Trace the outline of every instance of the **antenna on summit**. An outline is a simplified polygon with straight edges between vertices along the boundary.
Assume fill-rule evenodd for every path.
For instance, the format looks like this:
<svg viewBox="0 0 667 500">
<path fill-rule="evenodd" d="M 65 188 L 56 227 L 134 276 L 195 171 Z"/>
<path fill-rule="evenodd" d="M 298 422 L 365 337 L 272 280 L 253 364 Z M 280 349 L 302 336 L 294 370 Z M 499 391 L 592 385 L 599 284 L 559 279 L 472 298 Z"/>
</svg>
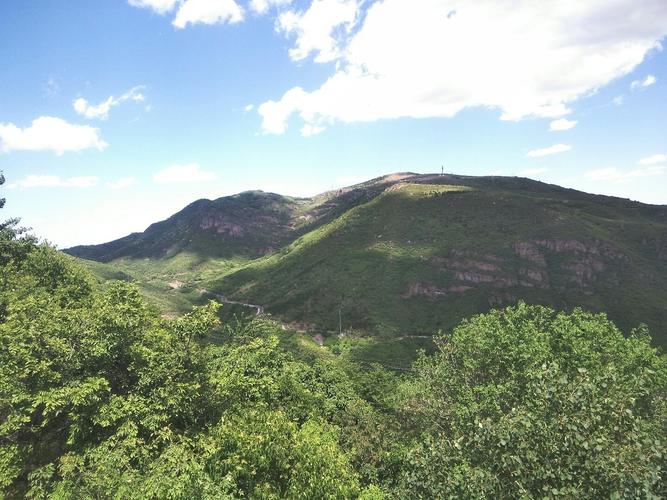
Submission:
<svg viewBox="0 0 667 500">
<path fill-rule="evenodd" d="M 441 174 L 439 175 L 444 176 L 444 166 L 441 166 Z"/>
</svg>

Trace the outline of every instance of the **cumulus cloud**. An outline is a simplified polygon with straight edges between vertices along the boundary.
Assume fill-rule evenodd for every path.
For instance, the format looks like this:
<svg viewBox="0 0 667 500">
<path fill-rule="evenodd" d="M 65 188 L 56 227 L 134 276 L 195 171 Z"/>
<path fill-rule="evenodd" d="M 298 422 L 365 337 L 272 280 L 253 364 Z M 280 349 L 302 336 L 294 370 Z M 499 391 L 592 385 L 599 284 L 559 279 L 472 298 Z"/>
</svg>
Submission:
<svg viewBox="0 0 667 500">
<path fill-rule="evenodd" d="M 302 102 L 309 96 L 302 88 L 297 87 L 290 90 L 278 101 L 268 101 L 260 105 L 258 109 L 259 114 L 263 117 L 262 128 L 265 134 L 283 134 L 287 128 L 287 121 L 289 117 L 293 112 L 295 108 L 299 107 Z M 306 121 L 306 125 L 317 126 Z"/>
<path fill-rule="evenodd" d="M 128 2 L 131 6 L 151 9 L 159 14 L 165 14 L 173 10 L 173 9 L 180 0 L 128 0 Z"/>
<path fill-rule="evenodd" d="M 99 178 L 94 176 L 84 176 L 65 178 L 64 179 L 58 176 L 48 175 L 27 175 L 24 179 L 20 180 L 13 184 L 14 187 L 25 188 L 45 188 L 62 187 L 85 188 L 91 187 L 97 185 L 99 181 Z"/>
<path fill-rule="evenodd" d="M 651 156 L 641 159 L 638 163 L 642 165 L 654 165 L 662 163 L 667 163 L 667 155 L 665 154 L 656 154 Z"/>
<path fill-rule="evenodd" d="M 573 128 L 577 125 L 578 121 L 574 120 L 569 120 L 565 118 L 560 118 L 562 119 L 555 120 L 550 123 L 549 131 L 563 131 L 568 130 Z"/>
<path fill-rule="evenodd" d="M 90 126 L 71 124 L 59 118 L 47 116 L 43 116 L 33 120 L 30 126 L 23 129 L 12 123 L 0 123 L 0 151 L 4 152 L 19 151 L 41 151 L 50 150 L 61 156 L 65 151 L 79 151 L 91 148 L 95 148 L 101 151 L 107 147 L 107 143 L 100 138 L 98 129 Z"/>
<path fill-rule="evenodd" d="M 130 187 L 137 184 L 137 179 L 133 177 L 125 177 L 109 182 L 105 185 L 110 189 L 122 189 Z"/>
<path fill-rule="evenodd" d="M 244 107 L 244 112 L 247 113 L 253 110 L 254 109 L 254 105 L 253 104 L 249 104 Z"/>
<path fill-rule="evenodd" d="M 144 101 L 145 98 L 141 91 L 146 86 L 136 86 L 118 97 L 110 96 L 104 101 L 96 105 L 92 105 L 85 98 L 79 98 L 73 101 L 74 110 L 79 114 L 89 119 L 98 118 L 103 120 L 107 120 L 110 109 L 125 101 L 130 100 L 138 102 Z"/>
<path fill-rule="evenodd" d="M 555 154 L 569 151 L 572 149 L 570 145 L 564 144 L 557 144 L 552 146 L 544 148 L 529 151 L 526 156 L 531 157 L 542 157 Z"/>
<path fill-rule="evenodd" d="M 239 22 L 243 20 L 244 12 L 242 8 L 237 4 L 235 0 L 128 0 L 130 5 L 137 7 L 149 8 L 162 15 L 172 12 L 176 9 L 175 17 L 172 21 L 173 26 L 180 29 L 184 28 L 189 24 L 198 24 L 198 23 L 210 25 L 214 24 L 235 23 Z"/>
<path fill-rule="evenodd" d="M 648 87 L 656 83 L 657 81 L 656 77 L 652 75 L 647 75 L 645 79 L 641 80 L 635 80 L 631 82 L 631 89 L 636 90 Z"/>
<path fill-rule="evenodd" d="M 663 175 L 667 169 L 666 166 L 657 165 L 638 168 L 632 170 L 624 171 L 614 167 L 592 170 L 585 173 L 585 177 L 591 180 L 597 181 L 616 182 L 625 182 L 637 178 Z"/>
<path fill-rule="evenodd" d="M 250 9 L 258 14 L 265 14 L 272 6 L 279 7 L 291 4 L 291 0 L 251 0 L 249 6 L 250 4 Z"/>
<path fill-rule="evenodd" d="M 314 61 L 320 63 L 332 61 L 340 56 L 340 46 L 346 39 L 354 25 L 360 9 L 360 0 L 313 0 L 309 8 L 302 12 L 290 10 L 281 14 L 277 22 L 277 29 L 287 35 L 296 35 L 296 46 L 288 51 L 291 59 L 297 61 L 304 59 L 312 53 L 316 53 Z"/>
<path fill-rule="evenodd" d="M 210 25 L 228 22 L 232 24 L 237 23 L 243 20 L 243 9 L 233 0 L 186 0 L 180 6 L 172 23 L 177 28 L 184 28 L 189 24 L 195 24 L 200 23 Z"/>
<path fill-rule="evenodd" d="M 667 33 L 667 3 L 663 0 L 615 0 L 540 2 L 505 0 L 483 0 L 472 2 L 461 0 L 387 0 L 373 3 L 362 14 L 354 11 L 355 2 L 320 0 L 304 13 L 282 13 L 278 29 L 296 36 L 296 44 L 290 53 L 293 59 L 302 59 L 314 52 L 316 61 L 337 60 L 336 69 L 320 87 L 310 91 L 297 87 L 287 91 L 280 99 L 268 101 L 257 109 L 263 119 L 263 130 L 268 133 L 284 133 L 290 116 L 295 114 L 311 126 L 322 127 L 333 123 L 367 122 L 404 117 L 450 117 L 467 107 L 497 108 L 504 120 L 518 120 L 530 116 L 559 118 L 569 113 L 569 104 L 635 69 Z M 324 4 L 337 6 L 339 14 L 310 24 L 305 21 L 309 11 Z"/>
<path fill-rule="evenodd" d="M 310 123 L 305 123 L 301 129 L 301 133 L 304 137 L 308 137 L 316 135 L 324 131 L 326 127 L 316 125 L 308 124 Z"/>
<path fill-rule="evenodd" d="M 166 168 L 156 173 L 153 177 L 154 182 L 159 184 L 178 183 L 189 183 L 204 182 L 213 180 L 217 177 L 214 172 L 201 170 L 200 166 L 196 162 L 184 165 L 174 165 Z"/>
</svg>

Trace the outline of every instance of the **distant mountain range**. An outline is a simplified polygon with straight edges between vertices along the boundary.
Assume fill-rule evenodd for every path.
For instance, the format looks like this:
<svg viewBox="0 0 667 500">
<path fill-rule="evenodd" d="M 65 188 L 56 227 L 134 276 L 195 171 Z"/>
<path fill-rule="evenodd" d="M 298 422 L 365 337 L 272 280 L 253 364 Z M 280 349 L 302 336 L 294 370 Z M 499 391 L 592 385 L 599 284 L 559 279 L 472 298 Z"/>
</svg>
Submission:
<svg viewBox="0 0 667 500">
<path fill-rule="evenodd" d="M 303 200 L 254 190 L 215 200 L 198 200 L 163 222 L 154 223 L 148 229 L 105 244 L 69 248 L 66 252 L 83 259 L 112 264 L 114 269 L 140 281 L 151 278 L 153 289 L 168 295 L 184 290 L 209 290 L 237 300 L 263 305 L 267 312 L 308 331 L 332 332 L 341 327 L 385 338 L 423 335 L 450 328 L 466 316 L 523 300 L 564 309 L 576 307 L 607 312 L 626 332 L 643 322 L 648 325 L 657 344 L 667 344 L 667 208 L 612 197 L 598 196 L 522 178 L 396 173 Z M 168 284 L 178 278 L 178 287 Z"/>
</svg>

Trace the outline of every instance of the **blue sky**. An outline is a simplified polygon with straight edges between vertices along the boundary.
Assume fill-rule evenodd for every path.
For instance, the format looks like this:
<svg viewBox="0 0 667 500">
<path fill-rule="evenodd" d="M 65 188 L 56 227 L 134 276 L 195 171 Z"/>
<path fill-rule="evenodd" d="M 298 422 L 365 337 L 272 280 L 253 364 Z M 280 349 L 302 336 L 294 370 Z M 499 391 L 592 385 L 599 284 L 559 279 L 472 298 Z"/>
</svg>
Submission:
<svg viewBox="0 0 667 500">
<path fill-rule="evenodd" d="M 460 0 L 80 0 L 2 0 L 0 10 L 0 168 L 8 179 L 1 193 L 8 201 L 1 217 L 18 216 L 39 235 L 60 246 L 107 241 L 144 228 L 201 197 L 213 198 L 255 188 L 301 197 L 395 171 L 436 172 L 442 164 L 448 172 L 475 175 L 520 175 L 583 190 L 667 205 L 667 53 L 662 49 L 667 33 L 667 3 L 662 0 L 635 0 L 541 3 L 482 0 L 473 3 Z"/>
</svg>

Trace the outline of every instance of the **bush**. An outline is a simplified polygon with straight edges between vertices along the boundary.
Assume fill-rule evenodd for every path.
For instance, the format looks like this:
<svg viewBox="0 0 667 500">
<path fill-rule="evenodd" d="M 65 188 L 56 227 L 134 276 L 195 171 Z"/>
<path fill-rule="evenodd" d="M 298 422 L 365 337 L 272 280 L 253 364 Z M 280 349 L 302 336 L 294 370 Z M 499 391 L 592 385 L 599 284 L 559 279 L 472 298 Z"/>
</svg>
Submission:
<svg viewBox="0 0 667 500">
<path fill-rule="evenodd" d="M 462 322 L 451 334 L 437 337 L 438 352 L 415 363 L 417 377 L 404 387 L 403 413 L 422 434 L 408 456 L 401 480 L 401 492 L 422 498 L 465 497 L 530 497 L 559 496 L 592 498 L 661 496 L 665 466 L 666 393 L 667 363 L 651 346 L 649 336 L 641 329 L 626 339 L 606 317 L 575 310 L 572 314 L 556 313 L 546 307 L 521 305 L 501 311 L 494 311 Z"/>
</svg>

